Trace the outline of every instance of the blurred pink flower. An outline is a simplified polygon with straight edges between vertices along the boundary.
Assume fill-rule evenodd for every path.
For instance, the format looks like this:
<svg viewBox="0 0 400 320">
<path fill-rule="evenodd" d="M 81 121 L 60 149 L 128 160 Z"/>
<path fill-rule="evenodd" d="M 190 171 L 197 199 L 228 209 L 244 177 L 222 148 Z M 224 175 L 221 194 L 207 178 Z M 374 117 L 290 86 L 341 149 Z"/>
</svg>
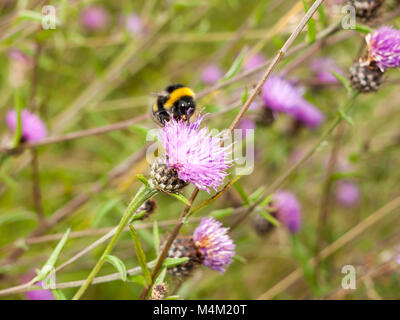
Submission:
<svg viewBox="0 0 400 320">
<path fill-rule="evenodd" d="M 47 130 L 45 125 L 41 119 L 36 115 L 32 113 L 25 109 L 21 113 L 22 135 L 22 140 L 29 142 L 36 142 L 41 140 L 47 136 Z M 12 110 L 7 113 L 6 117 L 6 121 L 11 131 L 14 131 L 17 125 L 17 112 L 14 110 Z"/>
<path fill-rule="evenodd" d="M 132 13 L 127 16 L 126 17 L 125 23 L 127 31 L 131 34 L 133 35 L 144 34 L 145 32 L 145 28 L 140 17 L 136 14 L 134 13 Z"/>
<path fill-rule="evenodd" d="M 343 70 L 339 67 L 338 67 L 333 59 L 329 58 L 317 58 L 312 61 L 310 65 L 311 70 L 312 70 L 321 84 L 331 84 L 338 83 L 338 82 L 337 78 L 330 72 L 333 71 L 343 75 Z"/>
<path fill-rule="evenodd" d="M 9 65 L 9 82 L 14 88 L 23 85 L 27 77 L 27 74 L 33 66 L 33 62 L 31 58 L 21 51 L 17 49 L 12 49 L 8 51 L 8 56 L 10 64 Z"/>
<path fill-rule="evenodd" d="M 360 198 L 360 192 L 359 188 L 355 183 L 348 181 L 342 180 L 344 181 L 339 181 L 336 186 L 336 191 L 335 196 L 337 201 L 342 205 L 346 207 L 354 207 L 358 205 Z"/>
<path fill-rule="evenodd" d="M 248 117 L 244 117 L 239 123 L 237 127 L 237 129 L 241 129 L 242 131 L 242 138 L 244 139 L 250 131 L 247 130 L 254 130 L 255 128 L 255 124 L 253 120 Z"/>
<path fill-rule="evenodd" d="M 213 64 L 209 65 L 203 70 L 202 76 L 202 80 L 205 84 L 209 85 L 213 85 L 217 83 L 223 76 L 223 72 L 222 71 L 217 65 Z"/>
<path fill-rule="evenodd" d="M 256 54 L 244 63 L 244 69 L 247 70 L 251 70 L 265 63 L 266 61 L 265 57 L 260 53 L 258 53 Z"/>
<path fill-rule="evenodd" d="M 107 11 L 103 7 L 94 5 L 89 7 L 85 8 L 81 15 L 81 22 L 83 26 L 87 29 L 91 31 L 103 30 L 108 27 L 109 21 L 109 15 Z"/>
<path fill-rule="evenodd" d="M 315 128 L 319 126 L 325 121 L 325 117 L 321 111 L 316 107 L 305 100 L 302 100 L 298 107 L 295 111 L 294 115 L 296 119 L 305 125 L 311 128 Z"/>
<path fill-rule="evenodd" d="M 398 246 L 397 249 L 396 261 L 398 265 L 399 264 L 400 266 L 400 246 Z"/>
<path fill-rule="evenodd" d="M 286 191 L 281 190 L 274 193 L 272 205 L 276 210 L 275 215 L 280 222 L 289 229 L 290 233 L 296 233 L 299 231 L 301 224 L 301 208 L 296 196 L 293 193 Z"/>
<path fill-rule="evenodd" d="M 55 300 L 55 298 L 51 290 L 47 289 L 42 289 L 44 290 L 37 290 L 27 291 L 25 295 L 27 300 Z M 37 286 L 41 286 L 43 282 L 41 281 L 36 284 Z"/>
<path fill-rule="evenodd" d="M 324 122 L 325 118 L 321 111 L 303 98 L 303 91 L 301 88 L 297 87 L 282 77 L 278 76 L 272 76 L 264 83 L 262 90 L 262 99 L 264 100 L 265 106 L 275 111 L 282 112 L 287 114 L 293 117 L 305 125 L 311 128 L 316 128 Z"/>
<path fill-rule="evenodd" d="M 27 291 L 25 294 L 26 299 L 29 300 L 55 300 L 55 298 L 51 290 L 47 289 L 42 289 L 44 290 L 35 290 Z M 27 274 L 25 274 L 22 278 L 23 283 L 27 283 L 34 278 L 35 274 L 36 273 L 32 271 Z M 43 282 L 41 281 L 36 284 L 36 286 L 42 286 Z"/>
</svg>

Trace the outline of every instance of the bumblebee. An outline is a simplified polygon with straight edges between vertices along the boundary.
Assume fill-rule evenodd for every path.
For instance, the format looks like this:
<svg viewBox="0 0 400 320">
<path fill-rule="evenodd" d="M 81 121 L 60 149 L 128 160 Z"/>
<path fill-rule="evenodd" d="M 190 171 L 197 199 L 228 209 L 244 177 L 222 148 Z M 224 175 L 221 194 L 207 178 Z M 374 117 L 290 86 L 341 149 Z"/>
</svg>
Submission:
<svg viewBox="0 0 400 320">
<path fill-rule="evenodd" d="M 190 121 L 191 116 L 194 114 L 196 106 L 194 92 L 188 87 L 181 84 L 173 84 L 165 88 L 165 91 L 157 94 L 157 98 L 152 108 L 152 112 L 154 120 L 161 126 L 163 127 L 166 121 L 170 121 L 172 117 L 177 120 Z"/>
</svg>

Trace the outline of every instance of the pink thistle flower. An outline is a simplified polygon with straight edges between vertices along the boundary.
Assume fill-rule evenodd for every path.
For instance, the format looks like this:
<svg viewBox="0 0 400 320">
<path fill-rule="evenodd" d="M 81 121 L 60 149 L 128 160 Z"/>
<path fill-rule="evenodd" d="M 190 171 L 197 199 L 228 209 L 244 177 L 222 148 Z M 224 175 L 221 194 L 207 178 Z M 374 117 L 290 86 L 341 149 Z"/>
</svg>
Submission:
<svg viewBox="0 0 400 320">
<path fill-rule="evenodd" d="M 353 207 L 357 206 L 360 200 L 360 190 L 358 186 L 356 184 L 349 181 L 339 181 L 337 185 L 336 190 L 335 196 L 337 201 L 342 205 L 346 207 Z"/>
<path fill-rule="evenodd" d="M 21 111 L 22 140 L 29 142 L 36 142 L 41 140 L 47 136 L 47 132 L 46 127 L 42 120 L 36 115 L 32 113 L 25 109 Z M 6 116 L 6 120 L 7 124 L 12 132 L 16 129 L 17 123 L 17 112 L 14 110 L 10 110 Z"/>
<path fill-rule="evenodd" d="M 287 191 L 278 191 L 274 194 L 273 201 L 273 206 L 276 210 L 275 215 L 279 221 L 287 227 L 291 233 L 297 233 L 300 228 L 301 224 L 301 208 L 296 196 L 292 193 Z"/>
<path fill-rule="evenodd" d="M 293 114 L 295 110 L 302 98 L 302 91 L 296 87 L 288 81 L 281 77 L 277 76 L 271 76 L 265 83 L 262 88 L 262 98 L 266 106 L 275 111 L 284 112 L 284 113 Z"/>
<path fill-rule="evenodd" d="M 256 68 L 265 63 L 266 61 L 265 57 L 260 53 L 258 53 L 256 54 L 244 63 L 244 69 L 247 70 L 251 70 Z"/>
<path fill-rule="evenodd" d="M 202 76 L 202 80 L 205 84 L 209 85 L 213 85 L 217 83 L 223 76 L 223 72 L 222 71 L 217 65 L 213 64 L 209 65 L 203 70 Z"/>
<path fill-rule="evenodd" d="M 29 67 L 32 66 L 33 63 L 31 58 L 21 51 L 17 49 L 10 49 L 8 52 L 8 57 L 11 61 L 16 62 L 23 64 L 29 65 Z"/>
<path fill-rule="evenodd" d="M 106 29 L 109 23 L 109 15 L 108 13 L 103 7 L 94 5 L 89 7 L 85 8 L 81 16 L 81 22 L 84 27 L 90 31 L 94 31 Z"/>
<path fill-rule="evenodd" d="M 372 32 L 366 36 L 366 40 L 368 49 L 368 60 L 371 62 L 375 62 L 377 67 L 382 71 L 388 68 L 393 68 L 400 67 L 400 31 L 389 26 L 383 26 L 378 29 Z"/>
<path fill-rule="evenodd" d="M 126 17 L 126 21 L 125 22 L 127 31 L 131 34 L 134 35 L 139 34 L 144 32 L 144 27 L 141 18 L 136 14 L 132 13 Z"/>
<path fill-rule="evenodd" d="M 235 252 L 235 245 L 229 236 L 228 233 L 229 228 L 223 228 L 222 223 L 217 221 L 211 217 L 203 218 L 201 222 L 194 232 L 193 236 L 194 244 L 199 251 L 203 254 L 203 259 L 202 263 L 206 266 L 214 270 L 216 270 L 222 273 L 226 271 L 226 267 L 231 263 Z"/>
<path fill-rule="evenodd" d="M 207 128 L 200 129 L 200 125 L 204 117 L 199 115 L 193 123 L 189 123 L 173 119 L 167 123 L 160 131 L 158 138 L 165 150 L 165 161 L 169 169 L 175 171 L 179 179 L 185 182 L 194 184 L 198 188 L 209 192 L 209 188 L 217 189 L 227 175 L 226 171 L 232 164 L 233 160 L 228 160 L 228 154 L 232 149 L 232 145 L 221 147 L 220 143 L 223 133 L 213 136 L 210 133 Z"/>
<path fill-rule="evenodd" d="M 294 114 L 295 118 L 302 123 L 307 126 L 311 128 L 315 128 L 321 125 L 325 120 L 325 118 L 322 112 L 317 108 L 313 105 L 304 100 L 303 99 L 299 105 Z"/>
<path fill-rule="evenodd" d="M 248 135 L 246 134 L 252 131 L 249 130 L 254 130 L 256 126 L 254 121 L 250 118 L 248 117 L 244 117 L 238 124 L 237 129 L 243 130 L 242 131 L 242 138 L 244 138 Z"/>
<path fill-rule="evenodd" d="M 35 290 L 27 291 L 25 294 L 26 299 L 29 300 L 55 300 L 55 298 L 51 290 L 47 289 L 42 289 L 44 290 Z M 26 274 L 22 277 L 22 282 L 27 283 L 31 280 L 32 280 L 35 274 L 34 272 L 28 272 L 30 273 Z M 35 284 L 37 286 L 43 286 L 43 281 L 41 281 Z"/>
<path fill-rule="evenodd" d="M 317 78 L 318 81 L 322 84 L 333 84 L 338 83 L 338 81 L 336 77 L 330 72 L 333 71 L 339 74 L 343 74 L 343 70 L 339 67 L 338 67 L 333 59 L 327 58 L 319 58 L 313 60 L 310 65 L 311 69 L 315 74 Z"/>
<path fill-rule="evenodd" d="M 301 89 L 281 77 L 273 76 L 267 80 L 262 89 L 262 97 L 266 106 L 274 111 L 284 112 L 288 114 L 309 127 L 314 128 L 320 125 L 324 120 L 324 115 L 314 106 L 305 100 L 302 96 L 303 93 Z"/>
<path fill-rule="evenodd" d="M 48 289 L 44 289 L 42 290 L 37 290 L 27 291 L 25 295 L 27 300 L 55 300 L 55 298 L 52 292 Z M 41 281 L 36 284 L 38 286 L 40 286 L 44 283 Z"/>
</svg>

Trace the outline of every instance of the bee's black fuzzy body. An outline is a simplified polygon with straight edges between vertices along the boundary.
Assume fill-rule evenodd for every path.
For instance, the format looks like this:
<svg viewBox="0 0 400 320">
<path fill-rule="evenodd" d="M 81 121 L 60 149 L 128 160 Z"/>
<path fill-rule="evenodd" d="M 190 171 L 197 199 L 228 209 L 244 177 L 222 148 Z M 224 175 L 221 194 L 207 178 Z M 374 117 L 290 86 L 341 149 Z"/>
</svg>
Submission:
<svg viewBox="0 0 400 320">
<path fill-rule="evenodd" d="M 194 114 L 196 106 L 195 100 L 194 93 L 190 88 L 181 84 L 174 84 L 166 87 L 165 92 L 158 94 L 157 99 L 153 106 L 152 110 L 153 118 L 159 125 L 164 126 L 165 122 L 171 120 L 171 118 L 178 120 L 189 121 L 191 116 Z"/>
</svg>

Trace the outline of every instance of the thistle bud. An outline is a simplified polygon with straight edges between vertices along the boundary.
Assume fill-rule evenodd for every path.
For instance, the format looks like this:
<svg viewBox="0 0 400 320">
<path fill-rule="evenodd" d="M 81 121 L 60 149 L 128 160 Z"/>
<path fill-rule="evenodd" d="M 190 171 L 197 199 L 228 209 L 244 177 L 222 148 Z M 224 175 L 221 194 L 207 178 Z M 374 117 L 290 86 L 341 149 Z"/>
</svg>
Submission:
<svg viewBox="0 0 400 320">
<path fill-rule="evenodd" d="M 382 82 L 383 72 L 377 67 L 373 64 L 369 65 L 362 62 L 356 62 L 350 69 L 350 80 L 352 87 L 362 93 L 374 92 L 378 90 Z"/>
<path fill-rule="evenodd" d="M 362 22 L 368 22 L 374 19 L 378 16 L 380 7 L 382 6 L 384 0 L 352 0 L 349 2 L 355 9 L 356 17 Z"/>
<path fill-rule="evenodd" d="M 252 215 L 252 225 L 255 231 L 261 236 L 263 236 L 269 234 L 274 229 L 274 225 L 272 224 L 262 216 L 259 214 L 256 214 Z"/>
<path fill-rule="evenodd" d="M 181 179 L 179 179 L 177 171 L 174 168 L 170 169 L 166 163 L 160 159 L 157 159 L 152 165 L 150 174 L 154 187 L 164 192 L 177 192 L 189 184 Z"/>
<path fill-rule="evenodd" d="M 159 283 L 153 287 L 151 295 L 151 300 L 163 300 L 165 296 L 169 289 L 166 283 Z"/>
<path fill-rule="evenodd" d="M 149 217 L 155 210 L 157 206 L 156 202 L 154 200 L 150 199 L 146 201 L 138 208 L 137 213 L 144 212 L 145 212 L 143 216 L 142 216 L 140 220 L 143 220 Z"/>
<path fill-rule="evenodd" d="M 174 276 L 189 276 L 196 267 L 198 265 L 202 262 L 202 258 L 201 254 L 197 248 L 195 247 L 193 238 L 189 237 L 180 237 L 175 240 L 168 251 L 167 258 L 179 258 L 188 257 L 189 260 L 172 268 L 168 269 L 169 273 Z"/>
</svg>

